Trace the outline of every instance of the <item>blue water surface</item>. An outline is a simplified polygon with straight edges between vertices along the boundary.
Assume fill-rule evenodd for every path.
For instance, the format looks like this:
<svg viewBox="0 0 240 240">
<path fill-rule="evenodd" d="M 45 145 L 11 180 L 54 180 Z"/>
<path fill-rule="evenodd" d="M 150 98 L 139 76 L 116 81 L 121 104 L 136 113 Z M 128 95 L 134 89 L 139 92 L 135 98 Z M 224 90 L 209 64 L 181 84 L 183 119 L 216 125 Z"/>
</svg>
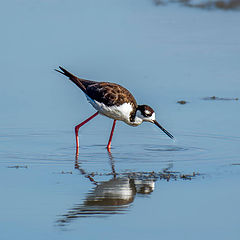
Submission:
<svg viewBox="0 0 240 240">
<path fill-rule="evenodd" d="M 1 239 L 6 240 L 19 238 L 24 239 L 146 239 L 160 238 L 177 239 L 240 239 L 239 227 L 240 137 L 239 120 L 240 116 L 239 105 L 240 74 L 239 61 L 240 52 L 239 15 L 238 11 L 227 11 L 186 8 L 177 5 L 157 6 L 151 1 L 140 0 L 126 1 L 95 0 L 91 1 L 4 1 L 0 10 L 1 37 L 0 122 L 0 187 L 1 191 L 0 206 L 1 213 L 0 218 Z M 150 122 L 134 128 L 118 121 L 113 138 L 111 155 L 105 150 L 113 121 L 99 115 L 80 130 L 80 156 L 75 155 L 74 127 L 95 112 L 78 88 L 54 70 L 60 65 L 77 75 L 87 79 L 119 83 L 131 91 L 139 104 L 148 104 L 155 110 L 158 121 L 176 137 L 174 142 Z M 187 104 L 179 105 L 178 100 L 186 100 Z"/>
</svg>

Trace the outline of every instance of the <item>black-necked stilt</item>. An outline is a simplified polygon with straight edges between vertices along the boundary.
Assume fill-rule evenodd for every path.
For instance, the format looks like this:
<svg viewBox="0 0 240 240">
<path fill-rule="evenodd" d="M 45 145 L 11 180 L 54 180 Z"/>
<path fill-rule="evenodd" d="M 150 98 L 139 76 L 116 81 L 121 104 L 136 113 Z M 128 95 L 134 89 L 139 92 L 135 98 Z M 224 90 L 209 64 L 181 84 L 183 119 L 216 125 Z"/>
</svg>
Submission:
<svg viewBox="0 0 240 240">
<path fill-rule="evenodd" d="M 144 122 L 149 122 L 153 123 L 159 127 L 163 132 L 173 139 L 174 137 L 158 123 L 155 119 L 155 112 L 150 106 L 146 105 L 137 105 L 136 101 L 132 94 L 128 90 L 121 86 L 117 84 L 108 82 L 99 82 L 82 79 L 75 76 L 63 68 L 59 66 L 60 70 L 54 69 L 58 72 L 66 76 L 80 88 L 85 94 L 89 102 L 97 111 L 96 113 L 75 127 L 76 141 L 77 154 L 78 154 L 79 144 L 78 134 L 79 128 L 99 114 L 99 113 L 110 118 L 114 119 L 113 125 L 107 147 L 108 151 L 110 151 L 112 137 L 117 119 L 126 123 L 131 126 L 137 126 Z"/>
</svg>

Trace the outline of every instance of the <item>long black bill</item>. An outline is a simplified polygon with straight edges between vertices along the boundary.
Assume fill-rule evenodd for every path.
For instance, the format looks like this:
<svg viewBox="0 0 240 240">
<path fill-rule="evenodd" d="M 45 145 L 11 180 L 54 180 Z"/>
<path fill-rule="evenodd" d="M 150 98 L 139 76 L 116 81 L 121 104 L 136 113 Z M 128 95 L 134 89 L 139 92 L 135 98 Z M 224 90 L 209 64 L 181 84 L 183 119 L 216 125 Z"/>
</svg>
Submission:
<svg viewBox="0 0 240 240">
<path fill-rule="evenodd" d="M 172 135 L 165 129 L 155 120 L 152 122 L 157 126 L 167 135 L 172 139 L 174 139 L 173 135 Z"/>
</svg>

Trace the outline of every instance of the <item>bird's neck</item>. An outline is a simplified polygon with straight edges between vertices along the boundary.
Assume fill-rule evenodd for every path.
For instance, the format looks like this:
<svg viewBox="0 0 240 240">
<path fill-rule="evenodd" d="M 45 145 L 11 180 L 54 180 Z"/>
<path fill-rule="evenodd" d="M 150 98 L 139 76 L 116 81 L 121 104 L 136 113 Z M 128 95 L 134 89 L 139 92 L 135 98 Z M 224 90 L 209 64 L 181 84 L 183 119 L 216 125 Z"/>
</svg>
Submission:
<svg viewBox="0 0 240 240">
<path fill-rule="evenodd" d="M 142 119 L 137 116 L 136 115 L 134 121 L 134 125 L 136 125 L 136 126 L 141 124 L 143 121 Z"/>
<path fill-rule="evenodd" d="M 138 109 L 132 117 L 133 120 L 131 120 L 131 125 L 136 126 L 140 125 L 143 121 L 141 117 L 141 115 L 139 111 Z"/>
</svg>

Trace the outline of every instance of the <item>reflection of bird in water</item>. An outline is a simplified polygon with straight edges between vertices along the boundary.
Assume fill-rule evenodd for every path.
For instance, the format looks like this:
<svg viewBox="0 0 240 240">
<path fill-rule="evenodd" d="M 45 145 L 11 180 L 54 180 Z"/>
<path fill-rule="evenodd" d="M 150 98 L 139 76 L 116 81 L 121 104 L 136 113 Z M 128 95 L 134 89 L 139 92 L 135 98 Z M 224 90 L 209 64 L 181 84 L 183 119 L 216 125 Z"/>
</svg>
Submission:
<svg viewBox="0 0 240 240">
<path fill-rule="evenodd" d="M 63 224 L 71 221 L 71 219 L 85 217 L 92 217 L 90 216 L 99 217 L 108 216 L 113 214 L 117 214 L 124 213 L 128 208 L 133 201 L 137 193 L 142 194 L 147 194 L 151 193 L 154 189 L 154 180 L 136 180 L 129 178 L 125 177 L 115 178 L 100 183 L 91 191 L 87 194 L 86 198 L 82 204 L 78 204 L 76 205 L 59 219 L 58 222 Z"/>
<path fill-rule="evenodd" d="M 123 213 L 128 209 L 130 205 L 134 200 L 136 194 L 150 194 L 154 189 L 154 179 L 141 179 L 136 176 L 126 176 L 116 177 L 116 175 L 113 158 L 109 155 L 112 167 L 112 174 L 113 178 L 107 181 L 97 182 L 82 169 L 78 163 L 78 161 L 76 158 L 75 168 L 79 169 L 81 173 L 96 185 L 87 195 L 85 199 L 82 204 L 78 204 L 76 205 L 59 219 L 57 223 L 63 224 L 67 223 L 71 221 L 71 219 L 77 218 L 94 216 L 95 217 L 100 217 Z"/>
<path fill-rule="evenodd" d="M 154 181 L 150 179 L 143 179 L 145 180 L 140 179 L 136 179 L 135 178 L 134 183 L 136 190 L 137 193 L 145 194 L 149 194 L 154 191 L 155 185 L 155 181 Z"/>
<path fill-rule="evenodd" d="M 124 122 L 131 126 L 137 126 L 144 122 L 149 122 L 154 124 L 157 126 L 166 134 L 171 138 L 174 137 L 158 123 L 155 118 L 155 114 L 154 110 L 150 107 L 146 105 L 138 105 L 135 99 L 131 93 L 126 89 L 118 84 L 107 82 L 99 82 L 82 79 L 75 76 L 63 68 L 59 66 L 60 70 L 56 70 L 56 71 L 66 76 L 82 90 L 85 94 L 89 102 L 97 111 L 96 113 L 75 127 L 76 141 L 76 151 L 78 154 L 79 143 L 78 138 L 78 134 L 79 128 L 96 116 L 100 113 L 100 114 L 110 118 L 114 119 L 112 130 L 110 136 L 107 147 L 110 152 L 111 142 L 115 126 L 117 119 Z"/>
</svg>

